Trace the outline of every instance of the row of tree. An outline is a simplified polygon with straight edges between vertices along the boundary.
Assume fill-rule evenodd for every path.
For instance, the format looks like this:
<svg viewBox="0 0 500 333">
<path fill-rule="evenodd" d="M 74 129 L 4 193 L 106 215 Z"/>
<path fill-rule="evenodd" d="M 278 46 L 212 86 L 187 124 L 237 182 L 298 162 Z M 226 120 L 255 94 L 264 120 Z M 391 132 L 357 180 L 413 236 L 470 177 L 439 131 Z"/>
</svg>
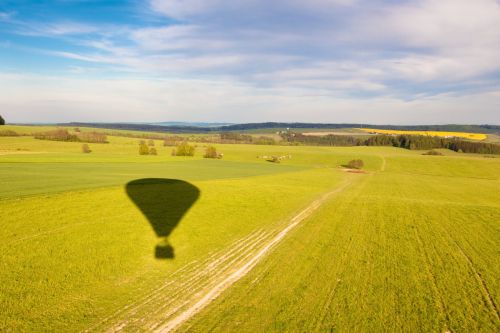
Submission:
<svg viewBox="0 0 500 333">
<path fill-rule="evenodd" d="M 57 141 L 78 142 L 99 143 L 107 143 L 107 137 L 105 134 L 97 132 L 82 132 L 74 134 L 65 129 L 58 129 L 54 130 L 35 133 L 34 136 L 35 139 Z"/>
<path fill-rule="evenodd" d="M 413 135 L 399 135 L 395 136 L 389 135 L 378 135 L 367 138 L 359 138 L 352 136 L 337 135 L 315 136 L 309 136 L 299 133 L 287 132 L 283 132 L 281 136 L 283 140 L 291 144 L 317 145 L 322 146 L 390 146 L 414 150 L 424 150 L 440 148 L 444 148 L 459 152 L 469 153 L 490 154 L 500 154 L 500 145 L 496 144 L 481 142 L 476 142 L 454 138 L 451 139 L 431 136 Z"/>
<path fill-rule="evenodd" d="M 181 141 L 172 149 L 171 156 L 194 156 L 196 148 L 196 146 L 192 145 L 185 141 Z M 143 139 L 139 143 L 139 155 L 157 155 L 157 151 L 154 145 L 154 141 L 151 140 L 147 145 Z M 224 156 L 222 153 L 218 153 L 215 147 L 211 146 L 207 146 L 204 156 L 206 158 L 220 159 Z"/>
<path fill-rule="evenodd" d="M 414 150 L 423 150 L 441 148 L 449 149 L 457 152 L 486 154 L 500 154 L 500 145 L 490 143 L 469 141 L 456 138 L 445 138 L 430 136 L 400 135 L 396 136 L 378 135 L 377 136 L 371 137 L 363 141 L 361 145 L 374 146 L 391 146 Z"/>
</svg>

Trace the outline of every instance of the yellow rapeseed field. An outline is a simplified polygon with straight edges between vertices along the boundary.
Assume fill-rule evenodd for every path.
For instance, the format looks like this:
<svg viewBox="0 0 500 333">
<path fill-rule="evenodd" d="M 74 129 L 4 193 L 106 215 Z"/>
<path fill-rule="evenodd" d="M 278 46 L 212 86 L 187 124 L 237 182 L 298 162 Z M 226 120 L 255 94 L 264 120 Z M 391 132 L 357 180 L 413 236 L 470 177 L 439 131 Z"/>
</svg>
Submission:
<svg viewBox="0 0 500 333">
<path fill-rule="evenodd" d="M 394 130 L 375 129 L 367 128 L 359 128 L 359 130 L 381 134 L 397 134 L 420 135 L 425 135 L 443 137 L 457 137 L 470 139 L 475 140 L 484 140 L 487 138 L 486 134 L 479 133 L 457 132 L 432 131 L 416 131 Z"/>
</svg>

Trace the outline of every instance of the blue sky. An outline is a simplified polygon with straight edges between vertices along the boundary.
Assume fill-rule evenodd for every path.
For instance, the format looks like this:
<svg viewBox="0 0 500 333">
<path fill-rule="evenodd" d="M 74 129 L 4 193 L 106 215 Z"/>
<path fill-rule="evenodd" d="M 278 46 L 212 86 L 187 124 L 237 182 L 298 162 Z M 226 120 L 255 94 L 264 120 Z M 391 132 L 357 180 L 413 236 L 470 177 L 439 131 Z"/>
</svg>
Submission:
<svg viewBox="0 0 500 333">
<path fill-rule="evenodd" d="M 500 0 L 385 0 L 287 0 L 261 1 L 186 0 L 114 1 L 79 0 L 40 1 L 0 0 L 0 113 L 10 122 L 116 121 L 178 121 L 249 122 L 272 121 L 348 122 L 407 124 L 464 123 L 500 123 Z"/>
</svg>

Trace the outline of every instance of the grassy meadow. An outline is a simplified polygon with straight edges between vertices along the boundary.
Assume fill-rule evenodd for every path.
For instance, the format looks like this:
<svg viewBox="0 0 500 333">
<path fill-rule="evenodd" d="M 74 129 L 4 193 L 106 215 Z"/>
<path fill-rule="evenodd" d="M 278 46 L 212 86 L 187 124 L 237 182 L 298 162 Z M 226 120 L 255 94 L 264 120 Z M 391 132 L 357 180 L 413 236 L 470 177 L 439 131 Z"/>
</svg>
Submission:
<svg viewBox="0 0 500 333">
<path fill-rule="evenodd" d="M 215 145 L 225 156 L 220 160 L 203 159 L 204 145 L 199 143 L 194 157 L 173 157 L 161 141 L 154 141 L 159 156 L 139 156 L 138 139 L 108 135 L 109 144 L 89 144 L 92 154 L 81 153 L 81 143 L 37 140 L 30 136 L 0 137 L 0 332 L 50 332 L 155 331 L 256 253 L 266 242 L 289 224 L 291 218 L 323 194 L 346 186 L 288 234 L 256 267 L 178 329 L 183 332 L 316 332 L 345 331 L 491 332 L 500 330 L 499 308 L 500 302 L 500 159 L 443 150 L 444 156 L 425 156 L 420 152 L 388 147 L 338 147 Z M 350 173 L 339 167 L 353 159 L 364 160 L 364 173 Z M 167 258 L 155 255 L 155 249 L 167 242 L 172 251 Z M 266 162 L 264 155 L 292 155 L 278 164 Z M 9 126 L 17 132 L 32 133 L 32 127 Z M 168 231 L 155 223 L 163 218 L 169 221 Z M 158 179 L 163 180 L 165 187 L 158 186 Z"/>
</svg>

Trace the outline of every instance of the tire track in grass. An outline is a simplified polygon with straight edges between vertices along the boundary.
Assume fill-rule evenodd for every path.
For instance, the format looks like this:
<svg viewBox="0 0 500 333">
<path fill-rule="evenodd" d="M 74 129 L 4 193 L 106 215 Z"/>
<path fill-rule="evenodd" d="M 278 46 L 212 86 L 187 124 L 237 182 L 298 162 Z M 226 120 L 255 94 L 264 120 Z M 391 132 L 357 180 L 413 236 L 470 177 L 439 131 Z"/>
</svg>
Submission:
<svg viewBox="0 0 500 333">
<path fill-rule="evenodd" d="M 457 241 L 443 226 L 439 224 L 441 229 L 448 237 L 453 245 L 457 248 L 459 253 L 465 260 L 471 272 L 472 272 L 481 291 L 482 296 L 486 304 L 487 304 L 499 324 L 500 322 L 500 314 L 497 306 L 487 286 L 486 282 L 481 275 L 481 273 L 476 269 L 474 264 L 471 258 L 464 250 Z"/>
<path fill-rule="evenodd" d="M 450 236 L 451 239 L 459 250 L 459 251 L 468 264 L 469 268 L 473 273 L 482 292 L 484 298 L 486 302 L 495 316 L 498 322 L 500 322 L 500 316 L 498 308 L 495 302 L 493 297 L 490 292 L 485 281 L 479 272 L 475 267 L 471 258 L 466 253 L 458 243 L 455 239 Z"/>
<path fill-rule="evenodd" d="M 156 318 L 158 314 L 167 311 L 168 314 L 176 312 L 189 302 L 190 295 L 196 295 L 202 291 L 205 286 L 202 279 L 207 278 L 206 284 L 210 284 L 212 280 L 217 280 L 217 278 L 233 266 L 235 261 L 239 260 L 241 256 L 252 251 L 254 246 L 262 241 L 268 234 L 265 234 L 260 236 L 251 242 L 244 244 L 246 245 L 242 248 L 243 254 L 238 256 L 238 253 L 229 255 L 223 255 L 223 258 L 216 259 L 220 262 L 215 265 L 211 263 L 206 267 L 195 274 L 190 280 L 188 284 L 184 284 L 181 289 L 175 288 L 176 293 L 173 297 L 160 294 L 153 305 L 161 304 L 159 306 L 155 306 L 153 310 L 148 311 L 148 318 Z M 156 324 L 156 320 L 152 323 L 146 323 L 146 318 L 135 313 L 132 313 L 134 319 L 128 321 L 128 324 L 141 323 L 142 325 L 148 325 L 148 331 L 152 329 Z M 174 306 L 174 310 L 170 309 L 170 306 Z M 214 270 L 216 273 L 212 275 L 211 274 Z M 164 314 L 159 317 L 165 317 L 165 314 Z"/>
<path fill-rule="evenodd" d="M 229 274 L 232 268 L 236 266 L 237 267 L 243 263 L 251 257 L 255 251 L 257 247 L 262 244 L 262 240 L 258 242 L 255 242 L 249 246 L 248 250 L 246 251 L 240 256 L 227 263 L 220 271 L 219 274 L 212 276 L 212 278 L 204 284 L 200 284 L 197 288 L 192 290 L 191 294 L 187 293 L 188 303 L 192 303 L 194 294 L 194 298 L 199 297 L 206 290 L 214 287 L 223 276 Z M 169 311 L 167 315 L 161 311 L 165 308 L 169 308 L 164 306 L 154 313 L 157 315 L 158 320 L 154 320 L 148 327 L 148 331 L 154 330 L 161 325 L 177 312 L 184 308 L 181 306 L 175 309 L 176 311 Z M 265 242 L 265 238 L 263 241 Z"/>
<path fill-rule="evenodd" d="M 346 271 L 348 267 L 346 263 L 351 257 L 352 250 L 355 243 L 352 238 L 350 238 L 342 251 L 342 255 L 338 258 L 339 264 L 335 283 L 331 287 L 326 298 L 318 312 L 318 316 L 312 320 L 307 331 L 314 332 L 321 332 L 325 320 L 328 315 L 335 296 L 337 294 L 338 288 L 341 284 Z M 348 201 L 344 201 L 338 209 L 341 213 L 354 202 L 358 199 L 359 195 L 367 181 L 371 178 L 372 174 L 370 174 L 363 184 L 363 186 L 358 186 L 356 194 L 351 197 Z M 352 226 L 357 228 L 356 230 L 360 229 L 361 225 L 358 223 Z"/>
<path fill-rule="evenodd" d="M 344 183 L 334 190 L 320 197 L 291 219 L 289 224 L 266 244 L 254 255 L 240 267 L 227 276 L 223 276 L 214 287 L 209 290 L 200 298 L 196 302 L 173 318 L 169 320 L 155 330 L 155 332 L 164 333 L 173 331 L 204 308 L 223 293 L 227 289 L 243 277 L 250 271 L 278 244 L 282 241 L 284 237 L 300 223 L 315 212 L 322 204 L 335 195 L 339 193 L 352 184 L 354 178 L 349 177 Z"/>
<path fill-rule="evenodd" d="M 114 312 L 112 315 L 108 316 L 85 330 L 82 332 L 88 332 L 96 330 L 100 327 L 105 326 L 106 322 L 110 322 L 114 321 L 118 318 L 129 314 L 136 309 L 145 306 L 155 300 L 161 292 L 176 283 L 176 278 L 187 276 L 194 272 L 199 272 L 204 265 L 213 264 L 217 262 L 220 258 L 221 253 L 225 253 L 227 255 L 234 251 L 238 250 L 246 241 L 250 240 L 254 237 L 258 237 L 262 230 L 256 230 L 248 235 L 233 242 L 228 248 L 217 251 L 211 254 L 204 260 L 200 262 L 193 261 L 181 267 L 169 275 L 166 282 L 159 287 L 152 290 L 150 289 L 135 301 Z"/>
<path fill-rule="evenodd" d="M 385 156 L 381 155 L 380 157 L 382 158 L 382 162 L 380 170 L 382 172 L 384 172 L 386 168 L 386 160 Z"/>
<path fill-rule="evenodd" d="M 430 256 L 424 244 L 419 231 L 417 227 L 415 226 L 414 230 L 417 241 L 419 246 L 422 250 L 427 274 L 432 285 L 432 289 L 438 301 L 437 304 L 438 311 L 442 316 L 444 313 L 444 317 L 446 325 L 444 332 L 448 332 L 449 330 L 451 320 L 448 312 L 446 306 L 442 293 L 440 293 L 437 284 L 437 280 L 435 275 L 432 270 L 431 265 Z"/>
<path fill-rule="evenodd" d="M 479 288 L 481 291 L 481 295 L 485 303 L 489 307 L 497 322 L 500 322 L 500 314 L 497 306 L 492 295 L 491 294 L 484 279 L 476 268 L 471 258 L 463 249 L 457 241 L 445 227 L 438 223 L 437 225 L 439 226 L 444 235 L 446 235 L 448 239 L 447 242 L 457 248 L 459 253 L 466 262 L 469 269 L 473 274 L 475 278 Z"/>
<path fill-rule="evenodd" d="M 150 319 L 155 318 L 159 312 L 165 311 L 169 314 L 179 310 L 190 301 L 190 297 L 199 293 L 206 285 L 216 281 L 223 274 L 234 265 L 237 260 L 245 260 L 253 251 L 255 246 L 260 244 L 274 232 L 272 229 L 264 233 L 262 230 L 253 233 L 255 237 L 246 237 L 234 243 L 240 248 L 233 248 L 220 251 L 223 255 L 220 257 L 213 256 L 215 260 L 206 260 L 204 265 L 197 265 L 181 276 L 176 277 L 177 281 L 170 281 L 167 288 L 162 287 L 153 291 L 149 297 L 143 302 L 136 303 L 128 306 L 120 313 L 107 320 L 108 324 L 95 326 L 87 331 L 100 331 L 115 332 L 123 330 L 131 330 L 138 331 L 141 327 L 155 325 L 155 323 L 146 323 L 146 317 Z M 181 277 L 183 282 L 179 283 Z M 192 272 L 194 275 L 189 276 Z M 165 314 L 160 317 L 164 318 Z M 151 327 L 146 330 L 150 331 Z M 212 274 L 214 270 L 216 273 Z"/>
</svg>

